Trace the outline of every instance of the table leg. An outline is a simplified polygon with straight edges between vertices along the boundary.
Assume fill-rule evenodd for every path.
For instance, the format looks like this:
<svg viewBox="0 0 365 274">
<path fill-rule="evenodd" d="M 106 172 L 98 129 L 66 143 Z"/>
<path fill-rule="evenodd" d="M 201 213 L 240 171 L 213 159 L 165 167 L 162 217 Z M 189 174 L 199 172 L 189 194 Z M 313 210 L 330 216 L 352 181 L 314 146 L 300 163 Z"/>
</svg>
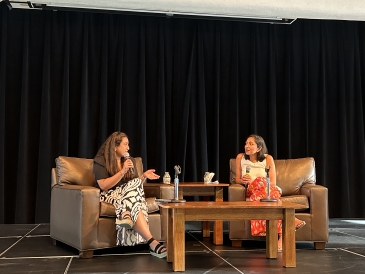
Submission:
<svg viewBox="0 0 365 274">
<path fill-rule="evenodd" d="M 208 221 L 202 221 L 202 231 L 203 237 L 210 237 L 210 222 Z M 203 199 L 203 201 L 209 201 L 210 199 L 210 197 L 208 196 L 204 196 Z"/>
<path fill-rule="evenodd" d="M 167 262 L 172 262 L 173 260 L 174 253 L 173 252 L 173 213 L 173 209 L 169 208 L 171 209 L 168 209 L 168 215 L 167 234 Z"/>
<path fill-rule="evenodd" d="M 282 254 L 283 262 L 283 266 L 286 267 L 296 267 L 296 259 L 295 238 L 295 227 L 294 229 L 295 210 L 292 208 L 288 208 L 284 210 L 284 217 L 282 226 L 283 230 L 283 256 Z"/>
<path fill-rule="evenodd" d="M 184 209 L 176 208 L 174 209 L 173 218 L 173 270 L 176 271 L 185 271 L 185 228 L 184 230 L 185 222 L 185 218 Z"/>
<path fill-rule="evenodd" d="M 277 220 L 266 220 L 266 254 L 267 258 L 277 258 L 278 244 L 278 235 L 277 224 Z"/>
<path fill-rule="evenodd" d="M 216 245 L 223 245 L 223 221 L 221 220 L 216 220 L 218 221 L 214 221 L 213 238 L 213 243 Z M 223 201 L 223 187 L 215 187 L 215 201 Z"/>
</svg>

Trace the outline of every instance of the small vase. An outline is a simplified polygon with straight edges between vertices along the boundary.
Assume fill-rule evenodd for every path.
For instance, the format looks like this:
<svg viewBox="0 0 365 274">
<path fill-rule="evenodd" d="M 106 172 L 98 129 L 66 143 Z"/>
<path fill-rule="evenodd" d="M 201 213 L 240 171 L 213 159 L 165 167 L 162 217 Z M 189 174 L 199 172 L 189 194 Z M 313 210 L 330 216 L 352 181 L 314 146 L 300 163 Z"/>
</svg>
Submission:
<svg viewBox="0 0 365 274">
<path fill-rule="evenodd" d="M 170 184 L 171 180 L 171 178 L 168 172 L 165 172 L 164 176 L 163 177 L 163 183 L 166 184 Z"/>
</svg>

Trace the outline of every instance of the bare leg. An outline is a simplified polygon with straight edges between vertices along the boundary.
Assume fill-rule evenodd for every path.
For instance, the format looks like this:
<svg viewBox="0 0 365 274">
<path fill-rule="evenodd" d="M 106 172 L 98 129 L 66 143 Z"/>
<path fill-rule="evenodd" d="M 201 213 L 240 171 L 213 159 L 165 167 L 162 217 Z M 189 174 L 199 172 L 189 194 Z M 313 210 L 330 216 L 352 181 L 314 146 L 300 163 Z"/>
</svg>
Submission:
<svg viewBox="0 0 365 274">
<path fill-rule="evenodd" d="M 305 224 L 306 223 L 301 220 L 297 218 L 295 218 L 295 228 L 296 230 L 304 226 Z M 282 234 L 279 234 L 278 241 L 278 250 L 279 252 L 282 251 Z"/>
<path fill-rule="evenodd" d="M 142 212 L 140 211 L 138 215 L 137 219 L 133 228 L 133 229 L 141 235 L 145 240 L 150 240 L 148 239 L 152 238 L 152 234 L 151 234 L 145 218 Z M 153 250 L 159 242 L 155 240 L 150 244 L 150 248 Z"/>
<path fill-rule="evenodd" d="M 282 234 L 279 234 L 278 243 L 278 251 L 281 252 L 282 250 Z"/>
</svg>

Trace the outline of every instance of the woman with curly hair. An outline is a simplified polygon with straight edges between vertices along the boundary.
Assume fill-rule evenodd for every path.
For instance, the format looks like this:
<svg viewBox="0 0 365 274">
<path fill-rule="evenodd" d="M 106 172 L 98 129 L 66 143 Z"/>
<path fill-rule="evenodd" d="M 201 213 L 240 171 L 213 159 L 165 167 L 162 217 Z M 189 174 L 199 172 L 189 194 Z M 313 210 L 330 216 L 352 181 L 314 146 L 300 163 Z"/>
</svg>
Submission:
<svg viewBox="0 0 365 274">
<path fill-rule="evenodd" d="M 160 176 L 156 174 L 154 169 L 146 170 L 139 178 L 135 169 L 136 164 L 134 159 L 129 156 L 129 141 L 127 135 L 122 132 L 113 132 L 107 139 L 100 148 L 94 159 L 94 171 L 96 182 L 96 186 L 101 189 L 100 200 L 113 204 L 116 210 L 116 215 L 117 245 L 126 246 L 133 246 L 138 244 L 147 242 L 150 247 L 150 251 L 151 255 L 161 258 L 167 257 L 166 247 L 153 238 L 149 229 L 148 222 L 147 205 L 144 194 L 143 183 L 146 179 L 158 179 Z"/>
</svg>

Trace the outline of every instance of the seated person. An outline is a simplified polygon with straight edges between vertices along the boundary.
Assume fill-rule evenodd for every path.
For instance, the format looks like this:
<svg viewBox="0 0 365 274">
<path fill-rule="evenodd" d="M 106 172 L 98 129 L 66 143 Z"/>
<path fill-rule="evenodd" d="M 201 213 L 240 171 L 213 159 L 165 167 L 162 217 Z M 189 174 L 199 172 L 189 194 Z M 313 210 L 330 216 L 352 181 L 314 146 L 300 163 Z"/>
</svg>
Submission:
<svg viewBox="0 0 365 274">
<path fill-rule="evenodd" d="M 101 189 L 100 200 L 113 204 L 116 210 L 116 215 L 117 245 L 126 246 L 133 246 L 138 244 L 147 242 L 150 247 L 150 251 L 151 255 L 161 258 L 167 257 L 167 248 L 153 238 L 149 229 L 148 222 L 147 205 L 144 195 L 143 182 L 147 179 L 158 179 L 159 177 L 153 169 L 148 170 L 138 177 L 135 167 L 135 160 L 129 156 L 129 141 L 127 135 L 121 132 L 113 132 L 107 139 L 100 148 L 94 159 L 94 171 L 96 182 L 96 186 Z"/>
<path fill-rule="evenodd" d="M 256 201 L 267 197 L 266 178 L 266 173 L 265 169 L 269 168 L 270 186 L 270 197 L 278 199 L 281 197 L 282 191 L 276 184 L 276 173 L 275 164 L 272 156 L 268 154 L 268 151 L 264 139 L 260 136 L 252 134 L 247 138 L 244 149 L 245 153 L 239 153 L 236 158 L 236 183 L 246 185 L 246 197 L 252 201 Z M 251 234 L 254 236 L 266 236 L 266 220 L 251 220 Z M 282 252 L 282 221 L 278 220 L 278 251 Z M 295 219 L 295 229 L 297 230 L 303 227 L 306 223 L 296 218 Z"/>
</svg>

